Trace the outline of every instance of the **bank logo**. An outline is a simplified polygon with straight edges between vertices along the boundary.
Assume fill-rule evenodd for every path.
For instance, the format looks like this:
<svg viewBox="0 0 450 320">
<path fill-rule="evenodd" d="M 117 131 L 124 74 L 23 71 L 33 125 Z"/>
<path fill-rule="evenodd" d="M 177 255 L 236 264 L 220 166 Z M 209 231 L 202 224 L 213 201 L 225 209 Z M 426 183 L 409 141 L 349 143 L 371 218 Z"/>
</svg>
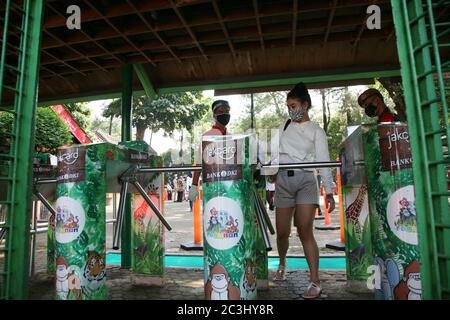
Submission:
<svg viewBox="0 0 450 320">
<path fill-rule="evenodd" d="M 80 203 L 72 198 L 66 197 L 59 197 L 56 202 L 55 232 L 56 241 L 60 243 L 67 243 L 72 241 L 78 237 L 83 230 L 85 223 L 85 214 L 83 209 Z"/>
<path fill-rule="evenodd" d="M 390 228 L 397 237 L 403 241 L 414 245 L 418 245 L 417 226 L 417 221 L 414 192 L 414 187 L 410 185 L 399 189 L 390 197 L 387 207 L 387 218 Z"/>
<path fill-rule="evenodd" d="M 209 244 L 216 249 L 221 250 L 229 249 L 238 243 L 242 235 L 244 226 L 243 219 L 243 215 L 239 203 L 229 198 L 223 197 L 217 197 L 212 199 L 205 205 L 204 224 L 205 235 Z"/>
</svg>

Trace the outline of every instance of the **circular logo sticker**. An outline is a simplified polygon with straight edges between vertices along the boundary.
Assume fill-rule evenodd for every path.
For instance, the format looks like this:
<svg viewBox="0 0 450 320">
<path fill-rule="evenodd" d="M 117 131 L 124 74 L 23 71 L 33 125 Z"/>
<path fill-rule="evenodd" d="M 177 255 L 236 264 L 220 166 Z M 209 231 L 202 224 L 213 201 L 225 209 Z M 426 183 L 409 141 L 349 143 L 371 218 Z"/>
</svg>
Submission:
<svg viewBox="0 0 450 320">
<path fill-rule="evenodd" d="M 83 230 L 85 223 L 85 213 L 82 207 L 80 202 L 68 197 L 59 197 L 56 202 L 55 232 L 55 237 L 57 242 L 62 243 L 67 243 L 72 241 L 78 237 Z"/>
<path fill-rule="evenodd" d="M 418 245 L 416 208 L 415 203 L 414 189 L 412 185 L 410 185 L 399 189 L 393 193 L 388 202 L 387 209 L 387 217 L 388 223 L 391 229 L 398 238 L 407 243 L 414 245 Z"/>
<path fill-rule="evenodd" d="M 204 230 L 207 241 L 214 248 L 220 250 L 225 250 L 230 248 L 237 244 L 242 236 L 244 227 L 243 214 L 239 203 L 236 201 L 226 197 L 215 197 L 206 203 L 204 210 Z"/>
</svg>

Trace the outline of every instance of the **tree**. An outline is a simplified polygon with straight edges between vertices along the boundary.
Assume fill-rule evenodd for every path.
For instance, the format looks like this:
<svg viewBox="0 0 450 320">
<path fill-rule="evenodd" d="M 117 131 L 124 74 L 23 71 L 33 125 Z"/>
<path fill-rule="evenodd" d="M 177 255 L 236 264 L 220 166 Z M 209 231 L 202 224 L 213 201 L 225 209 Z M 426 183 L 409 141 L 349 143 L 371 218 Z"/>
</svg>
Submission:
<svg viewBox="0 0 450 320">
<path fill-rule="evenodd" d="M 255 128 L 257 132 L 262 129 L 270 130 L 279 127 L 281 123 L 287 119 L 288 115 L 286 107 L 286 92 L 277 91 L 273 92 L 253 94 L 254 102 L 254 114 Z M 243 107 L 244 111 L 244 115 L 239 118 L 232 126 L 232 131 L 239 132 L 245 132 L 251 128 L 251 106 L 250 95 L 247 95 L 249 101 Z"/>
<path fill-rule="evenodd" d="M 338 112 L 330 121 L 328 128 L 328 145 L 330 156 L 331 161 L 336 160 L 339 155 L 339 146 L 343 140 L 346 136 L 347 130 L 347 123 L 344 115 Z"/>
<path fill-rule="evenodd" d="M 201 92 L 187 92 L 185 93 L 178 93 L 162 95 L 156 99 L 150 100 L 147 96 L 139 97 L 133 99 L 133 117 L 132 122 L 136 129 L 136 140 L 143 140 L 146 130 L 150 130 L 151 135 L 161 129 L 167 134 L 171 134 L 176 130 L 186 129 L 191 132 L 197 119 L 201 119 L 208 110 L 211 102 L 203 96 Z M 117 104 L 121 105 L 121 100 L 119 99 L 107 106 L 103 114 L 113 118 L 115 116 L 120 117 L 121 113 L 117 108 Z"/>
<path fill-rule="evenodd" d="M 377 78 L 374 86 L 368 86 L 374 88 L 380 91 L 386 98 L 384 99 L 387 106 L 394 109 L 399 117 L 401 121 L 406 121 L 406 107 L 404 99 L 404 93 L 402 84 L 400 78 Z"/>
<path fill-rule="evenodd" d="M 70 114 L 74 120 L 83 131 L 87 134 L 89 133 L 91 126 L 91 110 L 89 110 L 86 106 L 87 103 L 83 102 L 81 103 L 68 103 L 63 105 L 65 108 Z"/>
<path fill-rule="evenodd" d="M 327 133 L 329 124 L 331 120 L 330 111 L 330 103 L 329 99 L 331 94 L 332 95 L 335 91 L 336 90 L 323 88 L 318 90 L 321 96 L 322 100 L 322 122 L 325 133 Z"/>
<path fill-rule="evenodd" d="M 55 153 L 57 148 L 64 145 L 71 144 L 74 138 L 64 123 L 53 110 L 48 107 L 39 107 L 37 110 L 35 128 L 35 146 L 38 147 L 48 149 L 50 153 Z M 12 130 L 14 118 L 10 113 L 0 112 L 0 136 L 7 132 L 11 132 Z"/>
<path fill-rule="evenodd" d="M 95 128 L 95 131 L 99 130 L 105 133 L 107 133 L 111 136 L 119 141 L 121 140 L 121 123 L 118 118 L 114 117 L 109 117 L 108 121 L 101 117 L 95 117 L 93 121 L 92 122 L 92 128 Z"/>
<path fill-rule="evenodd" d="M 113 121 L 115 117 L 120 117 L 121 113 L 121 99 L 115 99 L 104 109 L 102 114 L 105 118 L 109 118 L 109 125 L 108 134 L 112 136 L 112 133 Z"/>
</svg>

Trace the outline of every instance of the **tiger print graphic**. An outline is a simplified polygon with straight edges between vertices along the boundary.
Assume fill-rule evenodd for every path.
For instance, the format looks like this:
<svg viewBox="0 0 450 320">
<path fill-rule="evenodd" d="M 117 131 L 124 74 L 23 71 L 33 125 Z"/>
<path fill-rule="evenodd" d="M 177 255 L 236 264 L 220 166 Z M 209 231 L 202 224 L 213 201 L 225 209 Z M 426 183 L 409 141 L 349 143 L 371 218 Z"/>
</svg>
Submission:
<svg viewBox="0 0 450 320">
<path fill-rule="evenodd" d="M 100 254 L 95 252 L 88 251 L 88 259 L 86 264 L 83 270 L 84 287 L 90 291 L 92 290 L 96 290 L 104 284 L 106 275 L 106 254 L 104 253 Z"/>
<path fill-rule="evenodd" d="M 250 259 L 246 259 L 245 264 L 245 271 L 241 279 L 240 286 L 241 300 L 253 300 L 257 298 L 256 279 L 256 261 L 251 261 Z"/>
</svg>

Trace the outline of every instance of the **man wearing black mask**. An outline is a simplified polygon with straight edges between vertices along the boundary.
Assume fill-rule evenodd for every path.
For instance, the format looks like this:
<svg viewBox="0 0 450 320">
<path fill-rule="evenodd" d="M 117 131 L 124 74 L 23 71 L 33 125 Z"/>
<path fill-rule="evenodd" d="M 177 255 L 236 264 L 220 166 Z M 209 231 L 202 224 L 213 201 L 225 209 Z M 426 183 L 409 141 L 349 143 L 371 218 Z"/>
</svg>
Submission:
<svg viewBox="0 0 450 320">
<path fill-rule="evenodd" d="M 226 127 L 229 122 L 230 118 L 230 107 L 228 101 L 224 100 L 217 100 L 213 102 L 212 107 L 213 116 L 215 120 L 215 124 L 213 125 L 211 129 L 203 133 L 203 136 L 216 135 L 227 135 L 231 134 Z M 193 176 L 192 185 L 189 191 L 189 201 L 195 201 L 198 197 L 198 186 L 200 174 L 199 172 L 194 172 Z M 199 151 L 201 157 L 201 147 Z"/>
<path fill-rule="evenodd" d="M 361 94 L 358 99 L 358 104 L 364 109 L 367 116 L 372 117 L 378 117 L 378 123 L 385 122 L 392 122 L 399 121 L 399 118 L 394 114 L 390 112 L 389 108 L 385 105 L 383 97 L 379 91 L 375 89 L 371 88 Z"/>
</svg>

